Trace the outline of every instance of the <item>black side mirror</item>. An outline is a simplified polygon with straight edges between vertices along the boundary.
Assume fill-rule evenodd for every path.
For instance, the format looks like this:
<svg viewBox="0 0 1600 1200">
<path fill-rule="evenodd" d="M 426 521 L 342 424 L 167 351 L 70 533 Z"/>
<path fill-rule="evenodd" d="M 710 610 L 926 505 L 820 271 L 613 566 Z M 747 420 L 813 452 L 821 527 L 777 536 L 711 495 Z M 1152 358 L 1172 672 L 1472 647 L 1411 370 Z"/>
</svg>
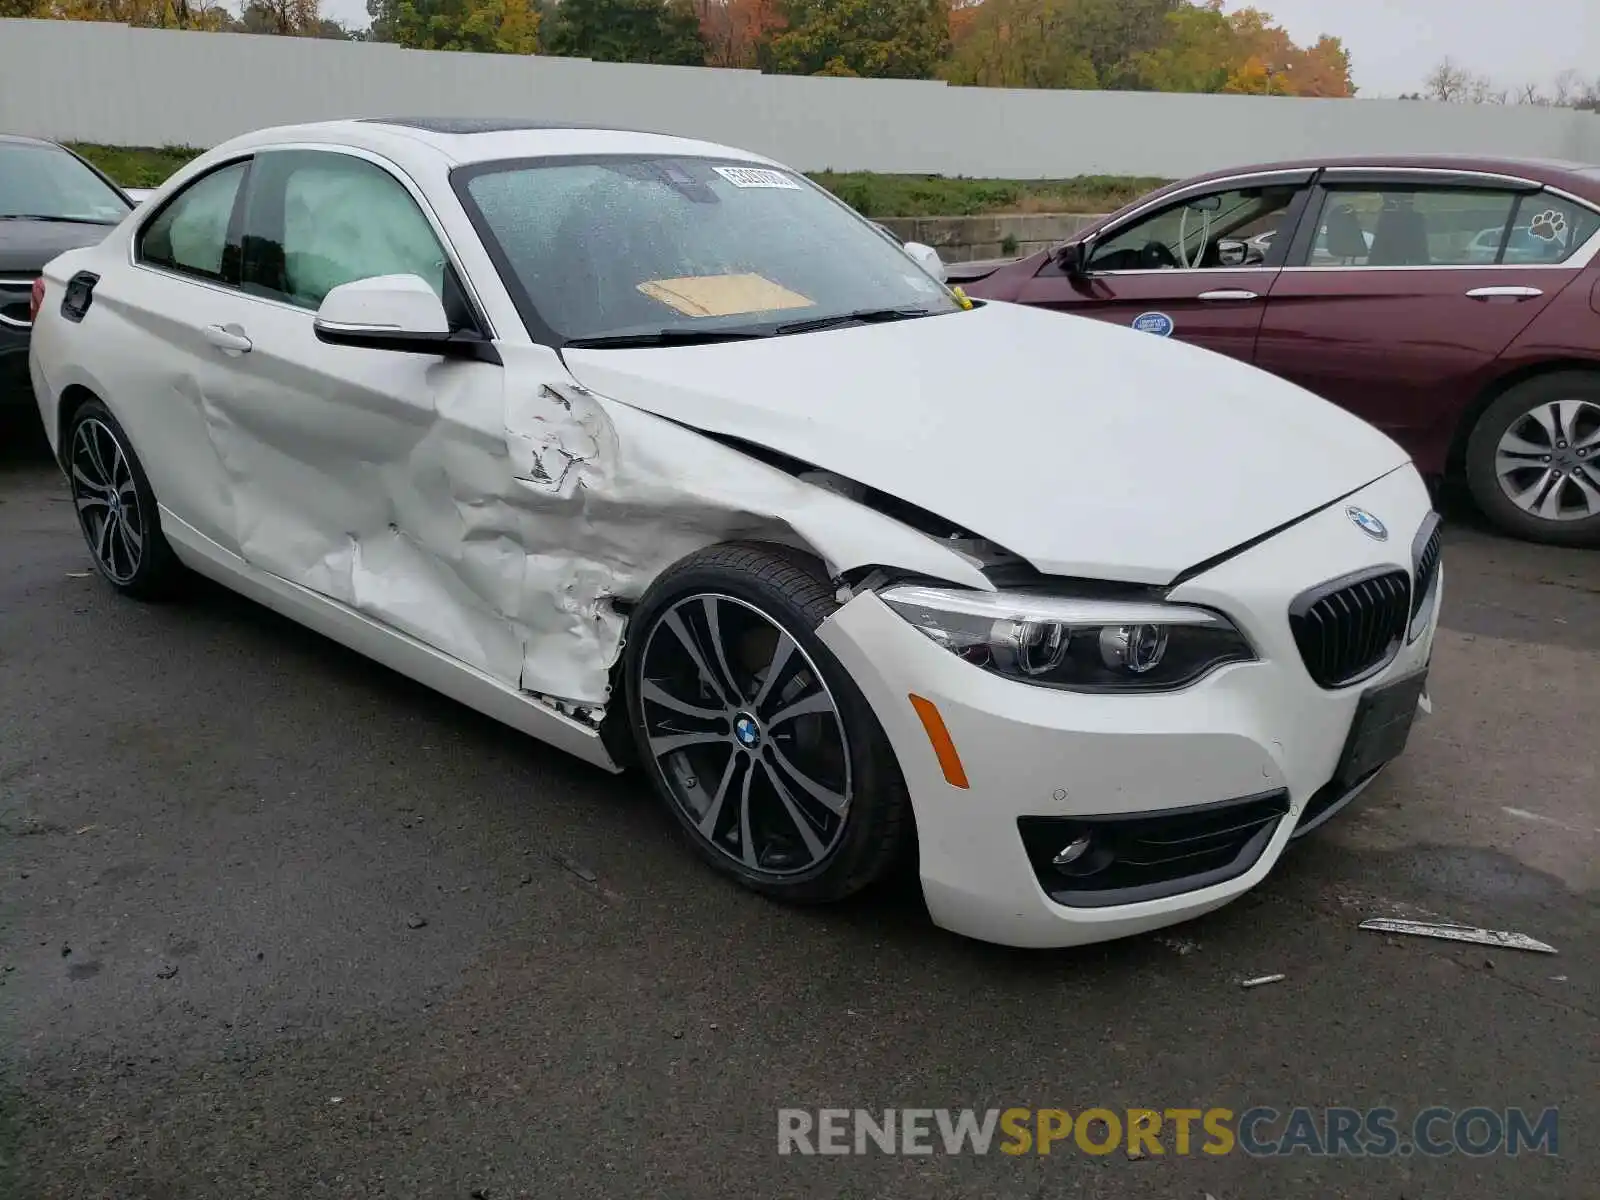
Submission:
<svg viewBox="0 0 1600 1200">
<path fill-rule="evenodd" d="M 1085 274 L 1090 251 L 1093 245 L 1092 239 L 1067 243 L 1056 251 L 1055 258 L 1058 267 L 1066 274 L 1073 277 L 1079 277 Z"/>
</svg>

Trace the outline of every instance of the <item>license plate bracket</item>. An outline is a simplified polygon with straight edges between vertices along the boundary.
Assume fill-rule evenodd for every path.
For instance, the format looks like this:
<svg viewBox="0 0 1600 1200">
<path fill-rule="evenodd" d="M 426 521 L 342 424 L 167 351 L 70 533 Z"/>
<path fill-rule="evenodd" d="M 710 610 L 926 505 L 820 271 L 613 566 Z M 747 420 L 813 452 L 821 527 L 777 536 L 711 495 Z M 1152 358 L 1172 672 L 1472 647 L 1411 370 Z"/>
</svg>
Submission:
<svg viewBox="0 0 1600 1200">
<path fill-rule="evenodd" d="M 1428 671 L 1425 667 L 1411 675 L 1365 692 L 1361 697 L 1334 778 L 1340 784 L 1352 787 L 1403 752 L 1407 743 L 1419 701 L 1426 689 Z"/>
</svg>

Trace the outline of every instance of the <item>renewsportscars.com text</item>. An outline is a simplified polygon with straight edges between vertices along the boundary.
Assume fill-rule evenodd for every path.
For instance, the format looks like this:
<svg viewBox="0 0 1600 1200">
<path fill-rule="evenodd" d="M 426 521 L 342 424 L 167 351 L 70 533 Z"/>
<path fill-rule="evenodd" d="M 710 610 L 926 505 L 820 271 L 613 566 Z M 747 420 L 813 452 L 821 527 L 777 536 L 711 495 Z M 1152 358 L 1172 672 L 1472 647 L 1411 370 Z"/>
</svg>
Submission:
<svg viewBox="0 0 1600 1200">
<path fill-rule="evenodd" d="M 1088 1109 L 904 1109 L 787 1108 L 778 1110 L 777 1134 L 779 1155 L 949 1154 L 956 1155 L 1078 1153 L 1104 1156 L 1123 1149 L 1131 1155 L 1158 1156 L 1221 1155 L 1343 1157 L 1559 1154 L 1558 1110 L 1427 1107 L 1406 1118 L 1393 1108 L 1296 1108 L 1285 1111 L 1263 1106 L 1237 1111 L 1228 1108 Z"/>
</svg>

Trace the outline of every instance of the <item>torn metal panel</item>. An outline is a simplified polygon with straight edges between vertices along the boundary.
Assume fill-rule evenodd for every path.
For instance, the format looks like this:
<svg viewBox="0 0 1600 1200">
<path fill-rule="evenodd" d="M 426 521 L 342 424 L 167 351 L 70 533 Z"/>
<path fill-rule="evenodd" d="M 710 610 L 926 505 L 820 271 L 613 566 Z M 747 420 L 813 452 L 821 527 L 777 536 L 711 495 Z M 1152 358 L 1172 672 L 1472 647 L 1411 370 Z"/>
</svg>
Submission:
<svg viewBox="0 0 1600 1200">
<path fill-rule="evenodd" d="M 1361 923 L 1359 929 L 1428 937 L 1500 948 L 1515 949 L 1550 954 L 1558 953 L 1555 948 L 1525 934 L 1442 923 L 1423 922 L 1391 918 L 1372 918 Z"/>
<path fill-rule="evenodd" d="M 990 584 L 969 558 L 906 525 L 659 417 L 604 399 L 573 383 L 555 353 L 541 346 L 501 345 L 505 366 L 303 346 L 311 335 L 300 313 L 258 310 L 251 320 L 284 322 L 256 340 L 258 350 L 208 378 L 199 410 L 225 480 L 230 509 L 213 514 L 250 565 L 327 596 L 515 687 L 599 718 L 626 626 L 614 602 L 639 599 L 662 570 L 699 548 L 734 539 L 772 540 L 814 551 L 832 574 L 877 564 L 983 588 Z"/>
</svg>

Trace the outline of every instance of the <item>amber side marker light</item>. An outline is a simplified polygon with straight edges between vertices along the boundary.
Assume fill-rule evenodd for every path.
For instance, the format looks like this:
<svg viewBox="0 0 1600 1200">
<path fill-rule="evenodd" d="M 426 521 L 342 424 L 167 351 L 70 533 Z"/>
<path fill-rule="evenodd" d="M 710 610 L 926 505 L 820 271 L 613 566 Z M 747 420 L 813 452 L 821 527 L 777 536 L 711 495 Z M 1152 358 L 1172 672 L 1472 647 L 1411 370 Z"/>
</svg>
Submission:
<svg viewBox="0 0 1600 1200">
<path fill-rule="evenodd" d="M 947 782 L 954 787 L 968 789 L 970 785 L 958 753 L 941 715 L 933 702 L 915 694 L 907 695 L 923 726 Z"/>
</svg>

